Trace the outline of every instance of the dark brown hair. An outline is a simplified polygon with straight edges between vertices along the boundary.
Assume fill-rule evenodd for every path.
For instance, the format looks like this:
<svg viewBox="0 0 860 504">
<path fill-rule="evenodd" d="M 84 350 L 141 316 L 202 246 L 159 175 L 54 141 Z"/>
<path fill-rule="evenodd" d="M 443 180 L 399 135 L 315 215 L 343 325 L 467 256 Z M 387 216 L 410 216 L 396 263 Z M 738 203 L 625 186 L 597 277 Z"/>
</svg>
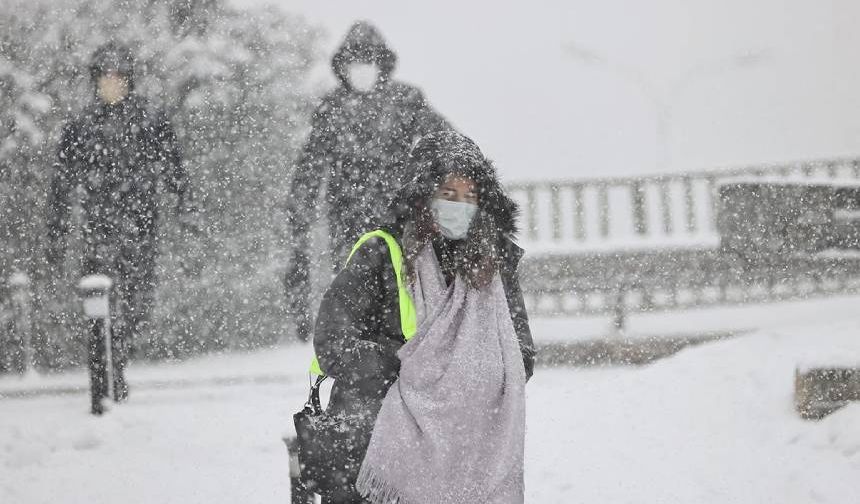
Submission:
<svg viewBox="0 0 860 504">
<path fill-rule="evenodd" d="M 506 194 L 497 177 L 494 167 L 472 140 L 456 131 L 446 130 L 424 136 L 417 142 L 404 162 L 403 172 L 409 174 L 409 178 L 390 203 L 387 228 L 399 230 L 403 234 L 405 255 L 408 266 L 426 245 L 432 244 L 448 253 L 442 266 L 447 273 L 461 274 L 473 286 L 479 288 L 489 284 L 502 262 L 502 245 L 504 240 L 512 238 L 517 230 L 518 206 Z M 438 187 L 451 175 L 459 175 L 472 180 L 477 186 L 479 209 L 464 240 L 446 240 L 437 233 L 430 205 Z"/>
</svg>

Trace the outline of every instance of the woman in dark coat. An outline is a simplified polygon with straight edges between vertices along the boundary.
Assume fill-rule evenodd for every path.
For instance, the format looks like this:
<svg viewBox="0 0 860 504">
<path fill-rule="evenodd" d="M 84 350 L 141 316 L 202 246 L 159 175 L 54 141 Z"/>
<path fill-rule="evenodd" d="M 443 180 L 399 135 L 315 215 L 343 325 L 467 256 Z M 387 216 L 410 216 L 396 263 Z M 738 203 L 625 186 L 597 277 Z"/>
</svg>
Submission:
<svg viewBox="0 0 860 504">
<path fill-rule="evenodd" d="M 399 191 L 391 208 L 391 222 L 379 227 L 396 238 L 403 252 L 406 279 L 411 277 L 413 260 L 426 245 L 431 244 L 446 282 L 450 285 L 456 276 L 462 276 L 471 287 L 482 288 L 499 272 L 521 352 L 525 376 L 531 377 L 534 361 L 534 347 L 517 275 L 517 265 L 524 252 L 511 240 L 516 231 L 517 206 L 502 190 L 491 164 L 471 140 L 451 131 L 426 135 L 414 147 L 407 160 L 409 171 L 417 175 Z M 397 282 L 387 244 L 382 238 L 372 238 L 358 248 L 324 295 L 315 327 L 314 346 L 322 371 L 334 379 L 328 410 L 331 414 L 360 415 L 364 420 L 355 433 L 357 444 L 364 447 L 369 441 L 375 420 L 387 391 L 397 378 L 401 367 L 397 352 L 405 342 L 401 324 Z M 435 200 L 477 204 L 477 210 L 460 230 L 441 222 Z M 351 490 L 348 494 L 330 496 L 327 502 L 365 502 Z"/>
</svg>

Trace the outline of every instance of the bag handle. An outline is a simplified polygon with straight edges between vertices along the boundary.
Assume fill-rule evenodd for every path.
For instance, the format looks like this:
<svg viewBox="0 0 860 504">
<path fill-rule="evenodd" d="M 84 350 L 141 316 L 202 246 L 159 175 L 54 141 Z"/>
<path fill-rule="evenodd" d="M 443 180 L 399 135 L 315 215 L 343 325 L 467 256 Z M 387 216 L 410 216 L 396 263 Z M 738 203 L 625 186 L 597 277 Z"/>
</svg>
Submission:
<svg viewBox="0 0 860 504">
<path fill-rule="evenodd" d="M 305 409 L 310 411 L 313 415 L 319 415 L 324 410 L 322 410 L 319 392 L 321 384 L 328 377 L 325 375 L 318 375 L 315 381 L 311 386 L 307 401 L 304 406 Z"/>
</svg>

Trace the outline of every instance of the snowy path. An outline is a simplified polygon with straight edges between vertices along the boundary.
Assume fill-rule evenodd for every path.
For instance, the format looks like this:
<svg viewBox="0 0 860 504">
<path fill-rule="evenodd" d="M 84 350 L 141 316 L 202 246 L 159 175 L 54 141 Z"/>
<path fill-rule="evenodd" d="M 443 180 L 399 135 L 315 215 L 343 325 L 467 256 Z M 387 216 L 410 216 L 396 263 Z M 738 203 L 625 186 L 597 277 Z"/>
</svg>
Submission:
<svg viewBox="0 0 860 504">
<path fill-rule="evenodd" d="M 830 357 L 841 356 L 837 363 L 860 363 L 860 322 L 829 335 L 822 326 L 796 331 L 766 332 L 684 350 L 674 357 L 638 370 L 542 371 L 529 388 L 528 474 L 530 502 L 637 503 L 849 503 L 860 501 L 860 403 L 849 407 L 818 423 L 801 421 L 792 410 L 793 368 L 815 362 L 834 362 Z"/>
<path fill-rule="evenodd" d="M 792 412 L 791 391 L 793 367 L 838 357 L 845 362 L 860 362 L 860 322 L 847 322 L 828 331 L 819 326 L 771 331 L 685 350 L 672 358 L 641 369 L 540 370 L 528 388 L 527 503 L 794 503 L 825 502 L 843 504 L 860 501 L 860 405 L 853 405 L 817 423 L 800 421 Z M 116 408 L 102 419 L 87 416 L 84 395 L 0 400 L 0 504 L 56 503 L 288 503 L 285 451 L 279 437 L 288 427 L 291 413 L 302 403 L 306 389 L 303 373 L 309 349 L 289 347 L 253 354 L 211 357 L 184 363 L 139 367 L 129 374 L 137 384 L 174 379 L 195 380 L 196 385 L 184 388 L 136 388 L 131 402 Z M 31 379 L 25 384 L 81 382 L 83 373 Z M 236 378 L 232 386 L 206 386 L 205 381 L 219 376 Z M 283 376 L 280 383 L 248 383 L 253 375 Z M 21 380 L 0 380 L 0 390 L 22 385 Z"/>
</svg>

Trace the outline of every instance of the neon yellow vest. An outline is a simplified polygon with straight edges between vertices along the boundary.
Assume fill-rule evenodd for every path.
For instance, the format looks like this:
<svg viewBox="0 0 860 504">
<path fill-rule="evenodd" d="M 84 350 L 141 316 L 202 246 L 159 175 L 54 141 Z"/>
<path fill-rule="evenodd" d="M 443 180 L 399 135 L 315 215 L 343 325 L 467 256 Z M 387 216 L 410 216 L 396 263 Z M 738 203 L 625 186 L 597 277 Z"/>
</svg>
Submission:
<svg viewBox="0 0 860 504">
<path fill-rule="evenodd" d="M 417 321 L 415 307 L 404 278 L 403 271 L 403 254 L 400 246 L 391 234 L 381 229 L 364 234 L 356 243 L 352 249 L 347 260 L 347 265 L 358 249 L 368 240 L 376 237 L 383 238 L 387 244 L 389 250 L 391 262 L 395 273 L 398 291 L 401 330 L 404 337 L 407 341 L 413 337 L 417 330 Z M 320 367 L 318 360 L 315 355 L 312 361 L 310 369 L 311 374 L 318 375 L 325 375 Z"/>
</svg>

